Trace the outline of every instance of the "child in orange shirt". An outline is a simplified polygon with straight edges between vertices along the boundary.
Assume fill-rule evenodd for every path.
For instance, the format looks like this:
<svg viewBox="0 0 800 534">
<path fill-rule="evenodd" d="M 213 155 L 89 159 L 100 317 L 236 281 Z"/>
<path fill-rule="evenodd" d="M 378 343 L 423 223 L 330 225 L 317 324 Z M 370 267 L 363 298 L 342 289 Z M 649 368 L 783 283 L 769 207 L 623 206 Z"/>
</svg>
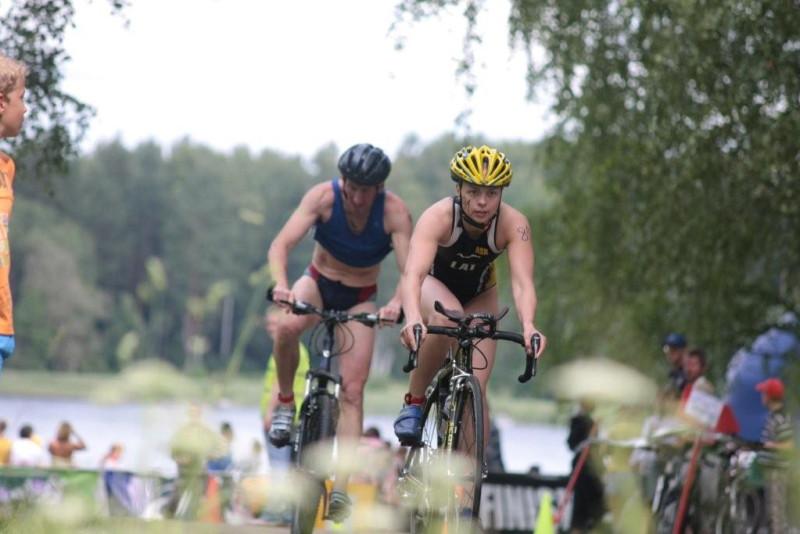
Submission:
<svg viewBox="0 0 800 534">
<path fill-rule="evenodd" d="M 10 270 L 10 250 L 8 232 L 14 199 L 13 186 L 15 167 L 14 161 L 7 155 L 0 151 L 0 373 L 4 362 L 14 351 L 13 305 L 9 280 Z M 24 103 L 25 79 L 28 68 L 23 64 L 0 54 L 0 138 L 10 138 L 19 135 L 27 109 Z"/>
</svg>

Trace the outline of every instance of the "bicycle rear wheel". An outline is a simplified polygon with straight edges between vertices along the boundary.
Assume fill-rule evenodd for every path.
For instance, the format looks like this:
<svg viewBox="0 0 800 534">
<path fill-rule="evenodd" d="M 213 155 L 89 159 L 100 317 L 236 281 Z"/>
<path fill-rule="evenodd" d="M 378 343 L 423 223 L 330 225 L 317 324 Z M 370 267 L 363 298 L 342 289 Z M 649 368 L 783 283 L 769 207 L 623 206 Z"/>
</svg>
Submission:
<svg viewBox="0 0 800 534">
<path fill-rule="evenodd" d="M 475 531 L 479 517 L 482 483 L 484 472 L 484 433 L 483 400 L 479 382 L 475 376 L 469 376 L 459 382 L 456 391 L 453 433 L 446 438 L 448 473 L 452 480 L 449 496 L 449 501 L 443 515 L 443 521 L 447 527 L 447 532 L 469 533 Z"/>
<path fill-rule="evenodd" d="M 301 409 L 295 452 L 296 464 L 300 471 L 308 477 L 308 485 L 295 508 L 291 528 L 291 534 L 310 534 L 313 530 L 320 508 L 326 502 L 326 491 L 324 481 L 327 477 L 327 470 L 323 467 L 324 462 L 313 455 L 321 453 L 310 445 L 334 438 L 338 416 L 338 406 L 336 398 L 328 392 L 313 393 L 305 399 Z"/>
</svg>

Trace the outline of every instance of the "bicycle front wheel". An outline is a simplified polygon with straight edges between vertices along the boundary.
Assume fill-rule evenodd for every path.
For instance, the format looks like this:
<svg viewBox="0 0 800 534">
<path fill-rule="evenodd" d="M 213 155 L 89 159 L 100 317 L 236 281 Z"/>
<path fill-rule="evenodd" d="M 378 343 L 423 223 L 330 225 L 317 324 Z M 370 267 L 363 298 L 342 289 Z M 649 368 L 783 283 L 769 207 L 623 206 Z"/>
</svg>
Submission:
<svg viewBox="0 0 800 534">
<path fill-rule="evenodd" d="M 296 451 L 296 464 L 302 469 L 314 472 L 319 471 L 325 462 L 317 456 L 321 452 L 313 450 L 312 444 L 334 439 L 338 418 L 338 406 L 337 399 L 328 392 L 313 393 L 304 401 L 299 422 Z"/>
<path fill-rule="evenodd" d="M 458 382 L 455 393 L 455 410 L 450 431 L 446 438 L 448 473 L 452 481 L 449 500 L 442 519 L 450 532 L 466 533 L 475 531 L 479 516 L 482 484 L 484 473 L 484 431 L 483 400 L 479 382 L 476 377 L 470 376 Z"/>
<path fill-rule="evenodd" d="M 331 468 L 332 458 L 319 458 L 325 449 L 319 448 L 315 451 L 311 445 L 331 439 L 335 436 L 336 426 L 338 418 L 338 406 L 336 397 L 326 392 L 309 395 L 303 403 L 297 432 L 296 455 L 296 464 L 299 469 L 298 474 L 303 473 L 307 482 L 307 487 L 295 507 L 291 529 L 291 534 L 311 534 L 326 500 L 325 479 Z"/>
<path fill-rule="evenodd" d="M 422 534 L 434 531 L 433 523 L 442 504 L 433 484 L 435 477 L 435 467 L 442 457 L 443 431 L 446 421 L 443 414 L 443 405 L 445 398 L 440 381 L 428 394 L 422 410 L 422 440 L 410 447 L 402 471 L 399 492 L 409 509 L 410 534 Z"/>
</svg>

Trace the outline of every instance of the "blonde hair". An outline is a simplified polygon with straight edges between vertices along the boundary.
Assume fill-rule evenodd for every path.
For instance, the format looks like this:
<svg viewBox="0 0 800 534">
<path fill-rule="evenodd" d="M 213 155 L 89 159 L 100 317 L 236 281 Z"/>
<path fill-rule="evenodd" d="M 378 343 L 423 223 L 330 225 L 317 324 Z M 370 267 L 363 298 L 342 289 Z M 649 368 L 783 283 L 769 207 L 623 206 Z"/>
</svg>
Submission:
<svg viewBox="0 0 800 534">
<path fill-rule="evenodd" d="M 0 54 L 0 95 L 6 96 L 16 88 L 20 80 L 24 80 L 29 71 L 28 67 L 23 63 Z"/>
</svg>

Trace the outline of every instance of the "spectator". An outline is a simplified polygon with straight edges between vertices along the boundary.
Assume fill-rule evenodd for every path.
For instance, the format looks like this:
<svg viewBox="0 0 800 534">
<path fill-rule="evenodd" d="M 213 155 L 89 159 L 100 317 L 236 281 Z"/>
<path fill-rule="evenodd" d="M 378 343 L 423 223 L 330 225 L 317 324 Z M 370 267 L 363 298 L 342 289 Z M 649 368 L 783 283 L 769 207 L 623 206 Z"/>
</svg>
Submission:
<svg viewBox="0 0 800 534">
<path fill-rule="evenodd" d="M 231 425 L 227 422 L 222 422 L 220 429 L 221 443 L 224 444 L 224 450 L 221 450 L 221 455 L 212 457 L 207 463 L 207 470 L 215 472 L 222 472 L 230 470 L 233 466 L 232 449 L 232 444 L 234 437 Z"/>
<path fill-rule="evenodd" d="M 0 419 L 0 466 L 7 465 L 9 461 L 9 457 L 12 443 L 10 439 L 6 437 L 5 433 L 7 426 L 7 424 L 5 420 Z"/>
<path fill-rule="evenodd" d="M 574 490 L 571 530 L 573 534 L 591 532 L 597 525 L 605 513 L 604 492 L 602 481 L 599 474 L 600 462 L 591 452 L 588 452 L 575 483 Z M 576 414 L 570 419 L 570 429 L 567 441 L 569 448 L 575 453 L 572 462 L 573 473 L 578 467 L 579 460 L 586 447 L 591 447 L 590 439 L 597 435 L 597 424 L 592 417 L 595 406 L 594 402 L 587 398 L 579 400 L 579 408 Z"/>
<path fill-rule="evenodd" d="M 787 498 L 788 480 L 791 455 L 794 448 L 793 431 L 790 417 L 784 406 L 784 384 L 779 378 L 770 378 L 758 384 L 755 389 L 762 393 L 762 403 L 769 409 L 769 414 L 764 426 L 761 439 L 763 447 L 758 456 L 758 464 L 764 472 L 766 488 L 767 514 L 772 533 L 788 533 Z"/>
<path fill-rule="evenodd" d="M 663 342 L 663 351 L 669 365 L 668 380 L 664 388 L 672 397 L 676 399 L 680 398 L 687 381 L 683 365 L 683 360 L 686 353 L 686 348 L 687 344 L 683 335 L 678 333 L 670 333 L 665 338 Z"/>
<path fill-rule="evenodd" d="M 34 441 L 32 440 L 33 430 L 31 426 L 26 424 L 21 427 L 19 434 L 19 438 L 12 443 L 9 460 L 9 465 L 16 467 L 44 467 L 46 464 L 46 457 L 44 449 Z"/>
<path fill-rule="evenodd" d="M 685 405 L 691 393 L 694 389 L 710 394 L 714 395 L 714 387 L 711 383 L 705 376 L 707 365 L 707 358 L 705 352 L 702 348 L 697 347 L 690 349 L 684 358 L 683 363 L 684 374 L 686 378 L 686 383 L 681 394 L 681 406 Z"/>
<path fill-rule="evenodd" d="M 112 470 L 120 468 L 120 460 L 123 450 L 121 443 L 113 443 L 109 450 L 104 456 L 101 461 L 101 470 Z"/>
<path fill-rule="evenodd" d="M 11 219 L 14 201 L 13 185 L 15 177 L 15 164 L 12 158 L 0 151 L 0 373 L 2 370 L 4 361 L 13 354 L 15 347 L 12 294 L 9 279 L 11 264 L 9 237 L 9 224 Z M 25 84 L 28 67 L 22 63 L 0 54 L 0 139 L 16 137 L 20 133 L 27 110 L 24 100 L 25 94 Z"/>
<path fill-rule="evenodd" d="M 227 449 L 226 444 L 220 435 L 202 421 L 202 408 L 194 403 L 190 408 L 189 421 L 177 430 L 170 443 L 170 450 L 171 456 L 176 463 L 178 472 L 174 489 L 167 504 L 166 509 L 168 516 L 174 515 L 177 511 L 182 498 L 186 495 L 195 497 L 189 499 L 189 504 L 183 516 L 191 519 L 196 517 L 199 510 L 199 501 L 196 497 L 204 493 L 203 485 L 206 465 L 209 459 L 224 456 Z"/>
<path fill-rule="evenodd" d="M 262 461 L 263 448 L 260 440 L 254 439 L 252 443 L 250 453 L 243 459 L 239 462 L 238 467 L 243 477 L 254 476 L 258 474 L 260 470 Z"/>
<path fill-rule="evenodd" d="M 62 422 L 57 432 L 56 438 L 49 443 L 48 449 L 51 455 L 51 462 L 53 467 L 64 468 L 69 468 L 74 467 L 73 458 L 73 453 L 78 450 L 86 450 L 86 445 L 79 435 L 76 433 L 68 422 Z M 69 438 L 74 437 L 74 440 Z"/>
</svg>

